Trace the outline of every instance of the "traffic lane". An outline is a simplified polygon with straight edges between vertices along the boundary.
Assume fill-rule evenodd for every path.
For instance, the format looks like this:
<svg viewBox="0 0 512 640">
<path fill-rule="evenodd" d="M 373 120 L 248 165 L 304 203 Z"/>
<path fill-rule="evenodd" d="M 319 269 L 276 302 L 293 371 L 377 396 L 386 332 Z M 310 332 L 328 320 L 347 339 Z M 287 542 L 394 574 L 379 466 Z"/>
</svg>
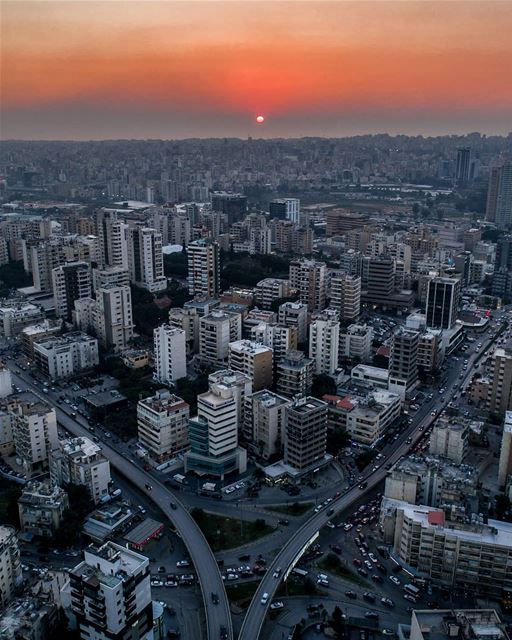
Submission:
<svg viewBox="0 0 512 640">
<path fill-rule="evenodd" d="M 208 547 L 209 553 L 204 553 L 206 542 L 200 531 L 182 504 L 168 489 L 124 457 L 102 440 L 102 449 L 104 454 L 110 461 L 112 465 L 142 489 L 148 482 L 154 487 L 150 492 L 146 491 L 149 497 L 155 502 L 170 521 L 175 523 L 177 529 L 183 532 L 182 538 L 185 542 L 202 587 L 203 601 L 207 613 L 209 638 L 217 640 L 220 626 L 224 625 L 228 630 L 232 629 L 230 610 L 224 586 L 216 560 Z M 71 417 L 59 406 L 55 406 L 58 422 L 67 430 L 77 436 L 90 437 L 87 428 Z M 29 386 L 33 392 L 42 400 L 47 401 L 30 382 L 19 374 L 13 374 L 15 378 Z M 219 605 L 214 605 L 211 600 L 211 592 L 216 592 L 219 597 Z M 170 508 L 170 497 L 174 501 L 178 508 L 174 510 Z"/>
</svg>

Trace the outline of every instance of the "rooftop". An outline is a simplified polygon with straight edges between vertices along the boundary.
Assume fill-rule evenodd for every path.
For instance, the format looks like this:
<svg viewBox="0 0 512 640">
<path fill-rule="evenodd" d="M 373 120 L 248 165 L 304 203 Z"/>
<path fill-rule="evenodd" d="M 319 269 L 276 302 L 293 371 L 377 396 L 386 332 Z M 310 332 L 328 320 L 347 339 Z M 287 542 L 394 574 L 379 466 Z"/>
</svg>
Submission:
<svg viewBox="0 0 512 640">
<path fill-rule="evenodd" d="M 495 610 L 489 609 L 463 610 L 440 609 L 438 610 L 414 610 L 412 618 L 413 627 L 417 624 L 424 638 L 431 640 L 444 640 L 448 638 L 455 638 L 477 640 L 509 640 L 505 628 Z"/>
</svg>

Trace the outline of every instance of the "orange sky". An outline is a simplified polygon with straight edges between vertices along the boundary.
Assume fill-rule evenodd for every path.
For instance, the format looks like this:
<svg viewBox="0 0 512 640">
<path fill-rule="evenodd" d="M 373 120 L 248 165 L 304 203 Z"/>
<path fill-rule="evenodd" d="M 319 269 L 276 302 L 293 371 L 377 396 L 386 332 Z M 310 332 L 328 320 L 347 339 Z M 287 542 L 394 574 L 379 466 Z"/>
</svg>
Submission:
<svg viewBox="0 0 512 640">
<path fill-rule="evenodd" d="M 1 65 L 2 137 L 91 137 L 146 136 L 179 137 L 197 135 L 243 135 L 256 112 L 267 115 L 267 123 L 257 131 L 266 135 L 315 135 L 323 121 L 326 135 L 340 135 L 340 122 L 350 123 L 350 128 L 399 131 L 401 119 L 405 133 L 445 131 L 462 126 L 494 133 L 512 129 L 509 119 L 512 109 L 512 2 L 445 0 L 360 1 L 258 2 L 254 0 L 206 1 L 175 0 L 165 2 L 118 0 L 98 2 L 92 0 L 34 1 L 2 2 L 2 61 Z M 155 123 L 165 123 L 165 131 L 158 135 Z"/>
</svg>

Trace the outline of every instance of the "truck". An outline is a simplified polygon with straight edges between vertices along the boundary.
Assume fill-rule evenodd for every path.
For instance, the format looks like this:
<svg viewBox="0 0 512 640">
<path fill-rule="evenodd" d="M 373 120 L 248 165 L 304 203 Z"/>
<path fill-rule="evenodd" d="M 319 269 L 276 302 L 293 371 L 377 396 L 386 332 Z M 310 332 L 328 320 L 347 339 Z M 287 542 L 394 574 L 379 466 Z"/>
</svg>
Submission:
<svg viewBox="0 0 512 640">
<path fill-rule="evenodd" d="M 188 484 L 185 476 L 181 474 L 177 474 L 173 475 L 173 480 L 178 483 L 184 485 Z"/>
<path fill-rule="evenodd" d="M 420 593 L 420 591 L 418 588 L 411 584 L 405 584 L 403 588 L 404 592 L 405 592 L 417 598 Z"/>
</svg>

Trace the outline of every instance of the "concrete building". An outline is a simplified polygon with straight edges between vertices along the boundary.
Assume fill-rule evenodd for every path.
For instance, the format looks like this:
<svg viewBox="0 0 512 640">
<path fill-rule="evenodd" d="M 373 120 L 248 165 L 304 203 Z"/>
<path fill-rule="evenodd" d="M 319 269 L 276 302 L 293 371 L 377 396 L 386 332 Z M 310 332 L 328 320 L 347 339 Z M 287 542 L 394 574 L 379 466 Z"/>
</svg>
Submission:
<svg viewBox="0 0 512 640">
<path fill-rule="evenodd" d="M 169 384 L 187 376 L 186 359 L 186 335 L 184 330 L 175 328 L 169 325 L 164 324 L 154 329 L 154 347 L 155 369 L 154 377 L 158 382 Z"/>
<path fill-rule="evenodd" d="M 316 316 L 315 320 L 310 324 L 309 345 L 309 357 L 315 362 L 315 374 L 333 375 L 338 367 L 340 326 L 337 313 L 329 309 Z"/>
<path fill-rule="evenodd" d="M 371 361 L 372 357 L 373 327 L 366 325 L 352 324 L 345 328 L 340 329 L 339 342 L 339 358 L 345 360 L 355 360 L 364 363 Z"/>
<path fill-rule="evenodd" d="M 455 325 L 458 310 L 461 286 L 460 279 L 456 278 L 438 277 L 434 277 L 428 283 L 427 289 L 426 310 L 426 319 L 427 327 L 437 329 L 452 329 Z"/>
<path fill-rule="evenodd" d="M 209 298 L 214 298 L 218 297 L 220 290 L 220 254 L 217 242 L 204 239 L 200 239 L 190 243 L 187 248 L 188 262 L 188 277 L 189 293 L 194 296 L 199 296 Z"/>
<path fill-rule="evenodd" d="M 286 298 L 290 296 L 290 284 L 289 280 L 273 278 L 265 278 L 257 283 L 255 291 L 255 303 L 264 309 L 270 309 L 273 303 L 283 298 Z"/>
<path fill-rule="evenodd" d="M 0 399 L 5 398 L 12 394 L 12 382 L 11 373 L 9 369 L 0 360 Z"/>
<path fill-rule="evenodd" d="M 241 314 L 237 313 L 226 312 L 222 310 L 215 310 L 207 315 L 201 317 L 199 325 L 199 355 L 202 362 L 216 366 L 223 366 L 227 365 L 229 353 L 229 343 L 237 341 L 241 339 L 242 326 Z"/>
<path fill-rule="evenodd" d="M 284 463 L 292 467 L 301 474 L 312 472 L 317 466 L 323 462 L 326 452 L 327 426 L 327 404 L 316 398 L 309 396 L 294 399 L 285 409 L 284 439 Z"/>
<path fill-rule="evenodd" d="M 44 318 L 44 312 L 42 308 L 33 304 L 17 299 L 5 299 L 0 301 L 0 335 L 7 337 L 17 336 L 24 327 L 40 323 Z"/>
<path fill-rule="evenodd" d="M 47 470 L 49 466 L 49 453 L 59 446 L 56 415 L 55 410 L 42 402 L 31 403 L 19 402 L 12 417 L 12 431 L 16 455 L 21 459 L 26 475 Z"/>
<path fill-rule="evenodd" d="M 186 353 L 188 357 L 199 352 L 199 320 L 200 318 L 196 308 L 186 308 L 172 307 L 169 311 L 169 325 L 185 331 L 186 345 Z"/>
<path fill-rule="evenodd" d="M 92 274 L 93 290 L 95 291 L 106 286 L 114 286 L 121 287 L 130 285 L 130 275 L 128 269 L 116 266 L 112 266 L 110 267 L 92 269 Z"/>
<path fill-rule="evenodd" d="M 40 481 L 34 481 L 26 484 L 18 501 L 18 507 L 21 531 L 39 537 L 52 538 L 59 527 L 61 523 L 64 511 L 68 508 L 69 504 L 67 493 L 58 486 L 51 486 L 48 482 Z"/>
<path fill-rule="evenodd" d="M 384 306 L 391 305 L 391 301 L 395 288 L 395 265 L 393 259 L 386 254 L 381 254 L 376 256 L 366 257 L 363 260 L 363 277 L 364 301 L 368 303 Z"/>
<path fill-rule="evenodd" d="M 328 402 L 328 425 L 329 429 L 340 428 L 346 431 L 351 439 L 364 445 L 371 447 L 377 444 L 400 416 L 402 403 L 399 395 L 383 390 L 376 390 L 366 395 L 351 394 L 342 398 L 338 396 L 324 396 L 324 401 Z"/>
<path fill-rule="evenodd" d="M 267 390 L 261 390 L 246 399 L 244 434 L 249 441 L 254 452 L 260 457 L 266 460 L 282 451 L 284 429 L 285 409 L 291 401 L 286 398 Z"/>
<path fill-rule="evenodd" d="M 239 371 L 229 369 L 214 371 L 208 377 L 209 387 L 221 390 L 228 395 L 232 395 L 236 403 L 238 415 L 238 423 L 241 431 L 244 429 L 245 421 L 245 412 L 246 400 L 253 394 L 253 381 L 249 376 Z"/>
<path fill-rule="evenodd" d="M 58 337 L 48 338 L 34 344 L 34 362 L 44 375 L 53 380 L 57 380 L 70 377 L 94 369 L 99 363 L 98 340 L 82 332 L 71 332 Z"/>
<path fill-rule="evenodd" d="M 326 303 L 326 285 L 327 269 L 325 263 L 312 260 L 303 259 L 290 262 L 289 271 L 289 276 L 290 286 L 298 291 L 299 295 L 299 301 L 303 304 L 307 305 L 308 311 L 315 311 L 324 310 Z"/>
<path fill-rule="evenodd" d="M 389 371 L 381 368 L 368 365 L 359 364 L 352 368 L 351 373 L 351 379 L 355 381 L 370 385 L 375 388 L 388 390 L 389 386 Z"/>
<path fill-rule="evenodd" d="M 128 265 L 131 281 L 138 286 L 146 289 L 151 292 L 157 292 L 166 289 L 167 285 L 167 279 L 164 275 L 163 264 L 162 239 L 162 235 L 154 229 L 137 224 L 128 228 Z"/>
<path fill-rule="evenodd" d="M 252 380 L 253 391 L 258 391 L 272 386 L 273 376 L 273 356 L 272 349 L 262 344 L 246 340 L 238 340 L 229 344 L 229 351 L 228 362 L 230 370 L 242 372 Z"/>
<path fill-rule="evenodd" d="M 276 218 L 289 220 L 296 224 L 300 224 L 300 200 L 296 198 L 284 198 L 280 199 L 274 199 L 269 204 L 269 212 L 271 217 L 276 217 Z"/>
<path fill-rule="evenodd" d="M 131 290 L 129 286 L 120 286 L 113 284 L 105 284 L 103 287 L 96 289 L 96 303 L 94 315 L 94 325 L 98 339 L 105 349 L 111 349 L 116 352 L 126 349 L 134 335 L 134 325 L 132 307 Z"/>
<path fill-rule="evenodd" d="M 478 474 L 473 466 L 462 464 L 458 464 L 433 456 L 410 455 L 398 461 L 387 475 L 384 493 L 385 497 L 415 504 L 446 508 L 457 507 L 463 507 L 468 516 L 478 505 Z"/>
<path fill-rule="evenodd" d="M 277 323 L 267 323 L 263 322 L 252 328 L 251 333 L 251 340 L 264 345 L 272 349 L 274 366 L 290 351 L 296 351 L 298 342 L 297 339 L 297 328 Z"/>
<path fill-rule="evenodd" d="M 53 269 L 52 274 L 52 286 L 55 304 L 55 312 L 57 317 L 65 320 L 71 322 L 75 299 L 90 298 L 92 290 L 91 285 L 91 274 L 90 265 L 86 262 L 70 262 Z"/>
<path fill-rule="evenodd" d="M 188 423 L 190 415 L 189 405 L 180 398 L 172 394 L 167 390 L 158 390 L 154 396 L 139 400 L 137 407 L 138 439 L 154 460 L 161 463 L 173 457 L 178 453 L 188 449 Z"/>
<path fill-rule="evenodd" d="M 409 640 L 447 640 L 455 637 L 461 640 L 510 640 L 506 627 L 502 622 L 495 610 L 478 608 L 480 609 L 459 609 L 413 610 L 411 616 L 411 626 L 404 629 L 404 625 L 399 625 L 399 639 L 404 640 L 402 628 Z"/>
<path fill-rule="evenodd" d="M 0 404 L 0 456 L 7 456 L 15 453 L 14 441 L 12 428 L 13 414 L 17 407 L 19 401 L 16 399 L 11 399 Z"/>
<path fill-rule="evenodd" d="M 17 589 L 21 585 L 23 581 L 19 547 L 16 530 L 11 526 L 0 525 L 0 609 L 4 609 L 14 597 Z"/>
<path fill-rule="evenodd" d="M 418 368 L 424 372 L 429 373 L 433 372 L 440 367 L 443 361 L 445 352 L 441 331 L 437 330 L 420 332 L 418 346 L 417 360 Z"/>
<path fill-rule="evenodd" d="M 498 484 L 503 487 L 507 482 L 507 478 L 512 472 L 512 411 L 506 411 L 505 414 L 500 452 L 498 476 Z"/>
<path fill-rule="evenodd" d="M 246 451 L 238 446 L 238 436 L 239 420 L 238 403 L 233 387 L 220 383 L 215 383 L 210 385 L 209 391 L 198 396 L 198 415 L 189 421 L 189 434 L 190 450 L 186 453 L 184 458 L 186 471 L 194 471 L 200 475 L 209 474 L 223 479 L 226 474 L 236 471 L 243 473 L 246 468 Z"/>
<path fill-rule="evenodd" d="M 492 278 L 492 294 L 504 299 L 509 299 L 512 292 L 512 235 L 504 234 L 497 239 L 496 247 L 496 251 L 494 263 L 494 270 Z"/>
<path fill-rule="evenodd" d="M 60 334 L 62 329 L 61 323 L 57 323 L 47 319 L 37 324 L 25 326 L 21 331 L 20 336 L 22 348 L 26 356 L 31 360 L 34 356 L 34 346 L 36 342 L 43 341 L 44 339 L 54 337 Z"/>
<path fill-rule="evenodd" d="M 307 341 L 308 313 L 307 305 L 296 302 L 285 302 L 279 306 L 278 317 L 278 322 L 285 325 L 295 327 L 297 328 L 297 338 L 299 344 L 303 344 Z"/>
<path fill-rule="evenodd" d="M 341 322 L 354 322 L 359 318 L 361 305 L 361 278 L 356 275 L 350 275 L 345 273 L 341 273 L 334 276 L 331 280 L 331 295 L 330 306 L 338 311 Z"/>
<path fill-rule="evenodd" d="M 381 508 L 381 523 L 385 543 L 393 544 L 393 555 L 411 571 L 420 577 L 429 579 L 435 584 L 471 591 L 481 596 L 502 597 L 512 590 L 512 577 L 506 569 L 512 561 L 512 524 L 490 519 L 484 524 L 480 516 L 474 516 L 472 520 L 448 518 L 443 509 L 421 505 L 414 505 L 384 497 Z"/>
<path fill-rule="evenodd" d="M 405 329 L 400 329 L 393 337 L 390 357 L 389 372 L 389 390 L 398 393 L 404 399 L 418 384 L 418 367 L 417 358 L 418 354 L 419 334 L 418 332 Z"/>
<path fill-rule="evenodd" d="M 458 464 L 462 464 L 468 454 L 469 422 L 459 416 L 449 417 L 442 416 L 437 419 L 432 429 L 430 440 L 429 452 L 434 455 L 449 459 Z"/>
<path fill-rule="evenodd" d="M 101 447 L 88 438 L 84 437 L 76 437 L 60 441 L 51 453 L 50 476 L 53 485 L 62 486 L 71 483 L 86 486 L 94 503 L 97 504 L 108 492 L 111 481 L 110 464 L 101 452 Z"/>
<path fill-rule="evenodd" d="M 84 560 L 69 573 L 70 579 L 69 586 L 71 598 L 71 609 L 76 618 L 81 639 L 106 640 L 126 638 L 141 640 L 153 640 L 153 623 L 149 561 L 147 557 L 112 542 L 108 542 L 99 547 L 90 546 L 84 552 Z"/>
<path fill-rule="evenodd" d="M 512 345 L 505 345 L 505 347 L 495 349 L 492 359 L 489 390 L 487 401 L 487 407 L 490 412 L 502 417 L 505 412 L 512 409 Z"/>
<path fill-rule="evenodd" d="M 291 398 L 297 395 L 307 396 L 311 391 L 314 368 L 314 361 L 306 356 L 302 351 L 291 351 L 278 361 L 276 366 L 277 392 L 286 397 Z"/>
</svg>

